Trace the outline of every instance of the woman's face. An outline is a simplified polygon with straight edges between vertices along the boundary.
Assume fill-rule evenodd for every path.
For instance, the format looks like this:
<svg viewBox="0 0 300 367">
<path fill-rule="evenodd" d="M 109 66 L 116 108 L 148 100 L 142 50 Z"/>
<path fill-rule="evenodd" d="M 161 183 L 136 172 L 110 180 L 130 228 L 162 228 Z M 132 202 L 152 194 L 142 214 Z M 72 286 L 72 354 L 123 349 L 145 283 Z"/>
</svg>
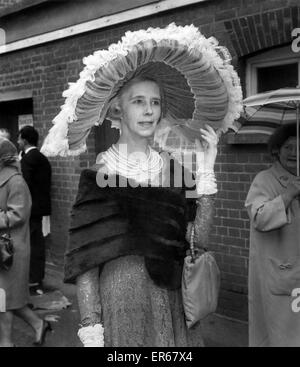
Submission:
<svg viewBox="0 0 300 367">
<path fill-rule="evenodd" d="M 161 99 L 159 86 L 154 81 L 137 81 L 137 82 L 128 87 L 122 94 L 120 98 L 120 106 L 122 114 L 122 133 L 125 137 L 129 137 L 128 133 L 131 138 L 147 138 L 152 136 L 159 121 L 161 116 Z"/>
<path fill-rule="evenodd" d="M 297 174 L 297 141 L 296 137 L 289 137 L 284 143 L 281 147 L 279 153 L 279 160 L 281 164 L 286 170 L 295 175 Z"/>
</svg>

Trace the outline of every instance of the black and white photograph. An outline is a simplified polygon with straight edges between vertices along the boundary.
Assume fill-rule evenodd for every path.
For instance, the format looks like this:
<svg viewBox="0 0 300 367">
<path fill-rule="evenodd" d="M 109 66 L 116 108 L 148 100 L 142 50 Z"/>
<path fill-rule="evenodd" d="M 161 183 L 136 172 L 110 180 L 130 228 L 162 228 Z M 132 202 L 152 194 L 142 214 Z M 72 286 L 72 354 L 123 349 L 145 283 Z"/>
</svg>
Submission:
<svg viewBox="0 0 300 367">
<path fill-rule="evenodd" d="M 300 0 L 0 0 L 0 348 L 101 347 L 102 362 L 130 366 L 163 363 L 192 365 L 200 362 L 199 347 L 236 348 L 279 347 L 300 347 Z"/>
</svg>

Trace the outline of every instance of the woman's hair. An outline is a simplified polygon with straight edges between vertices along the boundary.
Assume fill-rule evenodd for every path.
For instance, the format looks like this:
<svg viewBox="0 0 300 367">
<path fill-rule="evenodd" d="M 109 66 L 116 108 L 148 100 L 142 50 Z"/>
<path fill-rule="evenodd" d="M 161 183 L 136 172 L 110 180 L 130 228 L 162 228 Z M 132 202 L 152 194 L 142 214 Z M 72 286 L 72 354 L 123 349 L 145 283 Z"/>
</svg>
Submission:
<svg viewBox="0 0 300 367">
<path fill-rule="evenodd" d="M 272 156 L 278 159 L 279 153 L 280 150 L 283 145 L 288 139 L 290 137 L 296 137 L 297 135 L 297 128 L 296 123 L 291 123 L 289 124 L 283 125 L 276 129 L 275 131 L 270 138 L 268 144 L 268 148 L 271 155 Z"/>
<path fill-rule="evenodd" d="M 157 80 L 154 77 L 146 75 L 138 75 L 140 76 L 136 76 L 124 83 L 117 93 L 117 95 L 113 100 L 109 109 L 107 115 L 108 118 L 113 117 L 111 118 L 117 119 L 121 117 L 121 112 L 119 107 L 119 103 L 122 96 L 132 85 L 142 82 L 152 82 L 158 85 L 160 93 L 161 103 L 161 118 L 165 116 L 166 108 L 166 106 L 164 92 L 162 84 Z"/>
<path fill-rule="evenodd" d="M 39 137 L 38 131 L 32 126 L 28 125 L 27 125 L 22 128 L 21 129 L 19 132 L 20 137 L 28 142 L 30 145 L 37 146 Z"/>
<path fill-rule="evenodd" d="M 0 138 L 0 165 L 3 166 L 12 166 L 16 167 L 16 165 L 18 162 L 18 155 L 17 150 L 14 144 L 5 138 L 1 137 Z"/>
</svg>

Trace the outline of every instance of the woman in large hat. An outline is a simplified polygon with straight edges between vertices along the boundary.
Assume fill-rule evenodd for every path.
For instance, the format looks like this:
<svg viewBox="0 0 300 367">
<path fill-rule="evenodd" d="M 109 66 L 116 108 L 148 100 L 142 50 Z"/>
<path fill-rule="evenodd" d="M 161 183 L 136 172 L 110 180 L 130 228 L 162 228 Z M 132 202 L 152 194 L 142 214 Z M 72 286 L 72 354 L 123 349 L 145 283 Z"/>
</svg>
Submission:
<svg viewBox="0 0 300 367">
<path fill-rule="evenodd" d="M 180 288 L 183 261 L 193 225 L 196 246 L 206 246 L 213 213 L 213 197 L 217 190 L 214 169 L 219 133 L 228 129 L 239 115 L 242 97 L 238 78 L 230 63 L 229 51 L 219 46 L 214 38 L 207 39 L 193 26 L 179 27 L 173 24 L 163 29 L 150 29 L 126 33 L 121 41 L 84 59 L 86 65 L 79 78 L 64 94 L 66 100 L 41 150 L 47 155 L 76 155 L 86 150 L 85 140 L 92 126 L 110 118 L 113 127 L 121 129 L 118 143 L 99 155 L 95 167 L 82 172 L 76 201 L 72 211 L 69 246 L 65 258 L 65 281 L 76 282 L 81 316 L 81 327 L 78 334 L 85 346 L 200 346 L 204 344 L 198 327 L 188 331 L 185 324 Z M 186 159 L 188 150 L 197 153 L 196 186 L 191 173 L 192 163 Z M 182 152 L 182 165 L 169 153 Z"/>
</svg>

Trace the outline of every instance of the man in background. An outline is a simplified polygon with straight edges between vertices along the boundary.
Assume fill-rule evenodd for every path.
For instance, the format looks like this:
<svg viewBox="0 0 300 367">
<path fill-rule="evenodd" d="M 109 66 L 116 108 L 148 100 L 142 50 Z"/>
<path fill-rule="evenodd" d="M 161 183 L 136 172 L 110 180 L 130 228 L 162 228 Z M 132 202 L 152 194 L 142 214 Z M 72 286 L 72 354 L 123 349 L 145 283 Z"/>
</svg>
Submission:
<svg viewBox="0 0 300 367">
<path fill-rule="evenodd" d="M 21 151 L 21 168 L 23 176 L 29 188 L 32 199 L 32 207 L 30 221 L 30 238 L 31 248 L 30 271 L 30 286 L 31 294 L 42 294 L 42 283 L 45 273 L 45 240 L 43 235 L 42 226 L 43 217 L 51 215 L 51 199 L 50 195 L 51 185 L 51 166 L 48 160 L 37 148 L 39 135 L 36 129 L 31 126 L 25 126 L 19 131 L 18 144 Z"/>
</svg>

